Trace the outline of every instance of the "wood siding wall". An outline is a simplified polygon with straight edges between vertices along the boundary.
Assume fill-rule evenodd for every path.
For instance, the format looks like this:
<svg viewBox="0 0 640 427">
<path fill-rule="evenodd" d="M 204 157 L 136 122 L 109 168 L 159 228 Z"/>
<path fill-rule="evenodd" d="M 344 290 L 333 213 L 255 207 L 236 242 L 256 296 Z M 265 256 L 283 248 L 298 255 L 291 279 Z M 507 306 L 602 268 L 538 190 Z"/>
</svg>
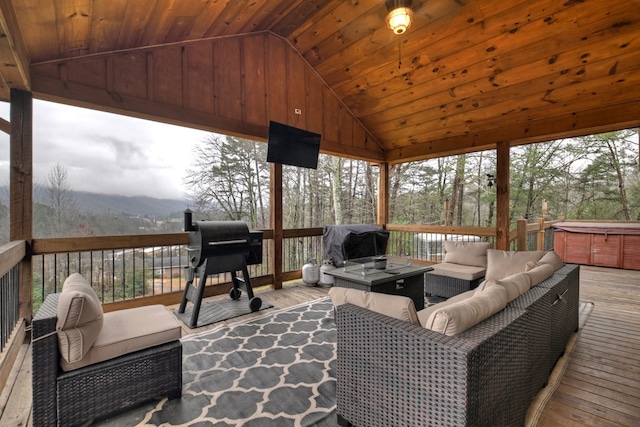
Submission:
<svg viewBox="0 0 640 427">
<path fill-rule="evenodd" d="M 33 92 L 39 98 L 62 102 L 175 124 L 266 141 L 270 119 L 322 134 L 321 150 L 326 153 L 375 161 L 384 160 L 384 153 L 372 136 L 287 41 L 267 32 L 255 34 L 235 36 L 133 50 L 109 57 L 101 55 L 36 64 L 31 67 Z"/>
</svg>

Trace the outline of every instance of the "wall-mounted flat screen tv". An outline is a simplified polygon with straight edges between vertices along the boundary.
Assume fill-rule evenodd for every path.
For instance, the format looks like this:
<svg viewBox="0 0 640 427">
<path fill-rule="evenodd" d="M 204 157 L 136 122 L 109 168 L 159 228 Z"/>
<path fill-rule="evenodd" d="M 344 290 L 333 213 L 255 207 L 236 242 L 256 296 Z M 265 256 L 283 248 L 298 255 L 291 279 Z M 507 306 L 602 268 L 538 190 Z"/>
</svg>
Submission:
<svg viewBox="0 0 640 427">
<path fill-rule="evenodd" d="M 315 133 L 276 122 L 270 121 L 269 127 L 267 153 L 267 162 L 276 163 L 314 169 L 317 168 L 321 136 L 320 134 Z"/>
</svg>

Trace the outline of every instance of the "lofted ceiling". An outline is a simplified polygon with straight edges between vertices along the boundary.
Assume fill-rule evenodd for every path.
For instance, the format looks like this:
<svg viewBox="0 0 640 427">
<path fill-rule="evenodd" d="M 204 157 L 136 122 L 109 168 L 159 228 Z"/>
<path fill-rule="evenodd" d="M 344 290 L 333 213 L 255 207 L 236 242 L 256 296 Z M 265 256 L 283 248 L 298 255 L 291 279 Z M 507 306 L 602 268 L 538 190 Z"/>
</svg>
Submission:
<svg viewBox="0 0 640 427">
<path fill-rule="evenodd" d="M 48 93 L 37 91 L 39 77 L 30 70 L 77 59 L 88 59 L 200 40 L 215 40 L 253 33 L 267 33 L 282 39 L 296 51 L 374 139 L 385 160 L 392 163 L 491 148 L 499 141 L 520 144 L 640 126 L 640 0 L 413 0 L 415 22 L 404 35 L 395 35 L 385 24 L 385 0 L 0 0 L 1 25 L 6 36 L 0 40 L 1 96 L 7 100 L 9 87 L 32 91 L 36 97 L 47 98 Z M 227 132 L 222 123 L 212 130 Z"/>
</svg>

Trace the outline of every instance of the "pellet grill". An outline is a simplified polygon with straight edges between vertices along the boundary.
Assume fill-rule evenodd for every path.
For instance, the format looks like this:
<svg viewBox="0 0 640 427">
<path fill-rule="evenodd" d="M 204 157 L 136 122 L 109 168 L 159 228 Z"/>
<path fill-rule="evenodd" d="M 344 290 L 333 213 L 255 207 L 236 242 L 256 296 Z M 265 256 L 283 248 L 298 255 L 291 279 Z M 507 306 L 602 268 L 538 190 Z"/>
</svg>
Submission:
<svg viewBox="0 0 640 427">
<path fill-rule="evenodd" d="M 260 298 L 254 296 L 248 271 L 247 266 L 262 263 L 262 247 L 263 235 L 262 231 L 250 231 L 245 223 L 241 221 L 192 221 L 191 213 L 188 209 L 185 213 L 185 220 L 184 229 L 189 232 L 189 239 L 187 248 L 189 260 L 189 264 L 186 283 L 178 313 L 184 313 L 189 300 L 193 303 L 193 308 L 190 323 L 191 328 L 196 328 L 207 277 L 213 274 L 222 273 L 231 273 L 233 287 L 229 292 L 230 299 L 239 300 L 242 293 L 241 287 L 245 289 L 248 299 L 249 307 L 252 312 L 260 309 L 262 302 Z M 242 271 L 242 277 L 238 276 L 237 271 Z M 193 283 L 198 276 L 198 285 Z"/>
</svg>

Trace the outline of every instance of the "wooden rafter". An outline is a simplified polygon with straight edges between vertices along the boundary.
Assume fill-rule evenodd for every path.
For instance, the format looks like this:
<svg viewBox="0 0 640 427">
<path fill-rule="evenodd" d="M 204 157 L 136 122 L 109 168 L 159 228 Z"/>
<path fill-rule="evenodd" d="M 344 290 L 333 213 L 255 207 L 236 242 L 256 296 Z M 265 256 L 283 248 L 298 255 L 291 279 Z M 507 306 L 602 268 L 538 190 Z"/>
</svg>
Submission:
<svg viewBox="0 0 640 427">
<path fill-rule="evenodd" d="M 30 92 L 31 88 L 29 66 L 30 62 L 28 56 L 12 3 L 10 0 L 0 0 L 0 75 L 2 79 L 0 86 L 0 99 L 9 100 L 9 89 L 17 89 Z"/>
</svg>

